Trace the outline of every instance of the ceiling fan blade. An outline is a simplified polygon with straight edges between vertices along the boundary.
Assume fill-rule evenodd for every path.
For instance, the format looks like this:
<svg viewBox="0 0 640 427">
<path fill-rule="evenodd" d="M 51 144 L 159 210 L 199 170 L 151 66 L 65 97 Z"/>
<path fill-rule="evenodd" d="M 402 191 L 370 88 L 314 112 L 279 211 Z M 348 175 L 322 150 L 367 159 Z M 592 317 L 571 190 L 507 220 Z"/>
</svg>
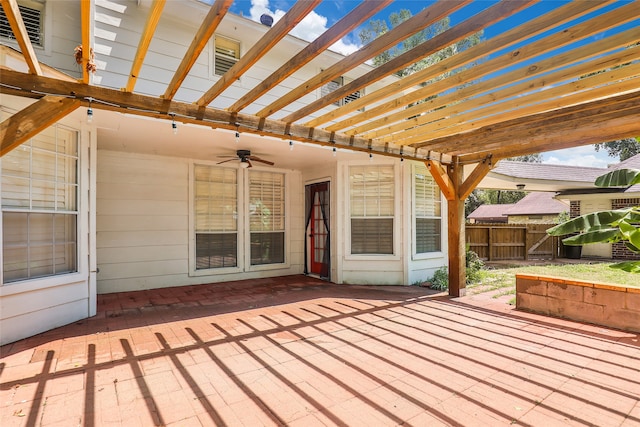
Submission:
<svg viewBox="0 0 640 427">
<path fill-rule="evenodd" d="M 217 164 L 221 164 L 236 160 L 238 159 L 236 158 L 233 158 L 219 162 L 215 163 Z"/>
<path fill-rule="evenodd" d="M 222 158 L 235 159 L 239 157 L 236 155 L 218 155 L 215 157 L 220 158 Z"/>
<path fill-rule="evenodd" d="M 248 168 L 251 168 L 252 166 L 252 164 L 248 157 L 247 156 L 246 161 L 248 164 Z"/>
<path fill-rule="evenodd" d="M 250 156 L 249 158 L 254 161 L 260 162 L 271 166 L 275 165 L 275 163 L 270 161 L 264 160 L 258 157 L 254 156 Z"/>
</svg>

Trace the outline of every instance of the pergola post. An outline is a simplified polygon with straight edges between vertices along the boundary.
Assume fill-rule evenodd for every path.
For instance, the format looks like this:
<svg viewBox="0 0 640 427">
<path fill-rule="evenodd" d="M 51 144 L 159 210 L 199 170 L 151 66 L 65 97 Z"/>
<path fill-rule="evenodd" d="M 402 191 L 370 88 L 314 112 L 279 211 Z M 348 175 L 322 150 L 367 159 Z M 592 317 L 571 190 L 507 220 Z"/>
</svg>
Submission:
<svg viewBox="0 0 640 427">
<path fill-rule="evenodd" d="M 455 197 L 447 200 L 448 214 L 448 260 L 449 295 L 455 297 L 464 296 L 466 291 L 466 262 L 465 239 L 465 227 L 464 198 L 460 199 L 460 189 L 463 183 L 463 166 L 457 162 L 457 158 L 454 158 L 454 162 L 446 169 L 453 188 Z"/>
<path fill-rule="evenodd" d="M 451 163 L 446 168 L 439 162 L 435 160 L 429 160 L 424 162 L 447 201 L 448 213 L 447 219 L 448 223 L 448 265 L 449 295 L 455 297 L 464 296 L 466 283 L 466 252 L 465 229 L 465 215 L 464 208 L 465 200 L 483 178 L 493 168 L 492 156 L 490 155 L 477 165 L 465 181 L 463 167 L 458 156 L 454 156 Z"/>
</svg>

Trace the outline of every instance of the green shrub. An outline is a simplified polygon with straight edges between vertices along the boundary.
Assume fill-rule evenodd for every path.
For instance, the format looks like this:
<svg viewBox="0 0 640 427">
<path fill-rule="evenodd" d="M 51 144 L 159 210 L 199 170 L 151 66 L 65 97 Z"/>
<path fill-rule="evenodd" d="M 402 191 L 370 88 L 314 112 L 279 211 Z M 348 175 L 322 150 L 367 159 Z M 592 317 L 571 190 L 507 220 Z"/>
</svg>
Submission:
<svg viewBox="0 0 640 427">
<path fill-rule="evenodd" d="M 434 276 L 430 280 L 431 285 L 430 286 L 431 289 L 439 290 L 441 291 L 448 290 L 448 270 L 446 266 L 442 267 L 435 271 Z"/>
<path fill-rule="evenodd" d="M 481 281 L 483 276 L 482 271 L 484 267 L 484 263 L 475 252 L 470 250 L 467 247 L 466 254 L 466 284 L 469 285 Z M 448 290 L 448 271 L 447 267 L 442 267 L 435 272 L 433 277 L 429 280 L 431 289 L 440 290 Z"/>
</svg>

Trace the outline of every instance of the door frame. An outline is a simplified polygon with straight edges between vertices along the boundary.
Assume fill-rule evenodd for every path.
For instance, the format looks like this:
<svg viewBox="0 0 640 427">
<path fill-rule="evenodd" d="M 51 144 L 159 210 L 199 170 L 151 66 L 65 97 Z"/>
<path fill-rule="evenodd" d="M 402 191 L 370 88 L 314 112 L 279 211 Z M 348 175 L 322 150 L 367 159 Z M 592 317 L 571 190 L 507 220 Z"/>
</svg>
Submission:
<svg viewBox="0 0 640 427">
<path fill-rule="evenodd" d="M 305 214 L 304 227 L 305 244 L 304 261 L 304 273 L 307 275 L 316 275 L 326 280 L 331 280 L 331 217 L 330 213 L 331 209 L 331 182 L 329 178 L 324 178 L 305 183 L 305 205 L 304 210 Z M 313 240 L 310 233 L 311 222 L 307 223 L 307 216 L 310 211 L 309 203 L 314 203 L 315 195 L 313 200 L 307 197 L 307 192 L 311 190 L 315 186 L 325 183 L 327 195 L 326 205 L 329 209 L 329 214 L 326 222 L 327 228 L 327 240 L 325 243 L 325 248 L 327 252 L 326 275 L 311 271 L 312 258 L 314 253 L 314 249 L 312 245 Z M 309 222 L 313 219 L 313 214 L 310 215 Z"/>
</svg>

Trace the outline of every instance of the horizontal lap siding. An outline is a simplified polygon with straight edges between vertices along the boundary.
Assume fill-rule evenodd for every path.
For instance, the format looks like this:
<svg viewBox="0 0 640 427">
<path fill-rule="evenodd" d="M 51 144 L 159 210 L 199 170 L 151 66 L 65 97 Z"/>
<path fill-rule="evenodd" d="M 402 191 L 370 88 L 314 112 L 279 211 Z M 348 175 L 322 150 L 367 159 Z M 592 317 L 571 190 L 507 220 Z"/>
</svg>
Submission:
<svg viewBox="0 0 640 427">
<path fill-rule="evenodd" d="M 189 269 L 189 172 L 190 159 L 116 152 L 101 149 L 98 153 L 97 190 L 97 239 L 98 293 L 108 293 L 264 277 L 269 277 L 303 273 L 304 203 L 300 172 L 287 173 L 287 194 L 289 210 L 287 216 L 289 239 L 286 251 L 287 265 L 281 267 L 275 266 L 253 267 L 251 271 L 240 271 L 191 276 Z"/>
<path fill-rule="evenodd" d="M 98 276 L 98 292 L 102 293 L 180 285 L 185 284 L 188 274 L 188 161 L 181 159 L 100 151 L 98 155 L 97 196 L 97 254 L 99 271 Z"/>
</svg>

